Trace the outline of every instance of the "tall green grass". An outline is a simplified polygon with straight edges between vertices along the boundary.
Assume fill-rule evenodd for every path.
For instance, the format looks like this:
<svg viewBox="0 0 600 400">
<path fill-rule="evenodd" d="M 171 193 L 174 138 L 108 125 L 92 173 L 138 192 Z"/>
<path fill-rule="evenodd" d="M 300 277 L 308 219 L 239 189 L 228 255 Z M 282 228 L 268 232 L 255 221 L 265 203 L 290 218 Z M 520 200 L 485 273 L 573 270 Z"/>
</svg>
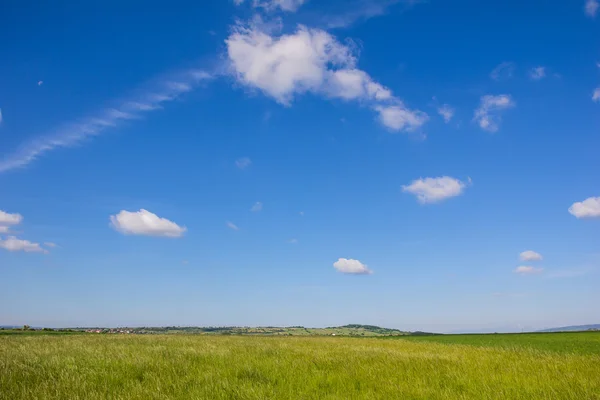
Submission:
<svg viewBox="0 0 600 400">
<path fill-rule="evenodd" d="M 326 337 L 253 337 L 231 336 L 157 335 L 138 336 L 89 334 L 65 336 L 38 335 L 32 336 L 0 336 L 0 399 L 339 399 L 600 399 L 600 356 L 596 354 L 567 354 L 530 348 L 511 349 L 401 340 L 390 340 Z"/>
</svg>

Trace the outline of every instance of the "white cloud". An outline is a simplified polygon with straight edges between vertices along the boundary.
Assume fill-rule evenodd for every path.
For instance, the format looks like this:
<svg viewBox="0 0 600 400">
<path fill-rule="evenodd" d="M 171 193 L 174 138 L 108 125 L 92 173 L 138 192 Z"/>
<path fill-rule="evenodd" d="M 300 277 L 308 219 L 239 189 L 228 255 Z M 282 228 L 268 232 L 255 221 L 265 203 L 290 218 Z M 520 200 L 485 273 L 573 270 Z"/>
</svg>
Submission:
<svg viewBox="0 0 600 400">
<path fill-rule="evenodd" d="M 37 83 L 38 86 L 41 86 L 44 82 L 41 80 L 40 79 Z"/>
<path fill-rule="evenodd" d="M 521 261 L 540 261 L 543 259 L 542 255 L 536 252 L 531 250 L 529 250 L 521 252 L 519 256 Z"/>
<path fill-rule="evenodd" d="M 30 252 L 47 253 L 48 251 L 44 249 L 37 243 L 33 243 L 27 240 L 19 239 L 13 236 L 10 236 L 3 240 L 0 237 L 0 248 L 13 252 L 20 251 L 26 252 Z"/>
<path fill-rule="evenodd" d="M 0 124 L 1 124 L 3 120 L 2 114 L 2 110 L 0 107 Z"/>
<path fill-rule="evenodd" d="M 592 95 L 592 101 L 596 102 L 600 101 L 600 87 L 599 87 L 595 89 Z"/>
<path fill-rule="evenodd" d="M 227 221 L 226 224 L 227 227 L 233 230 L 238 231 L 240 228 L 238 226 L 231 222 Z"/>
<path fill-rule="evenodd" d="M 600 2 L 597 0 L 586 0 L 585 3 L 584 10 L 586 15 L 590 17 L 595 17 L 600 6 Z"/>
<path fill-rule="evenodd" d="M 111 226 L 117 231 L 127 235 L 138 235 L 168 237 L 181 237 L 188 230 L 167 219 L 158 217 L 157 215 L 144 209 L 135 212 L 131 212 L 123 210 L 117 214 L 110 216 Z"/>
<path fill-rule="evenodd" d="M 51 248 L 55 248 L 57 245 L 55 243 L 51 242 L 46 242 L 45 241 L 44 246 Z"/>
<path fill-rule="evenodd" d="M 143 113 L 161 108 L 162 104 L 176 99 L 212 76 L 207 73 L 199 70 L 188 70 L 188 71 L 168 77 L 150 88 L 142 91 L 139 95 L 121 102 L 115 107 L 102 110 L 93 116 L 66 124 L 49 134 L 37 137 L 30 141 L 23 144 L 13 153 L 0 159 L 0 173 L 24 166 L 32 162 L 45 153 L 59 148 L 72 147 L 80 143 L 84 140 L 105 133 L 108 129 L 117 127 L 126 121 L 142 117 Z"/>
<path fill-rule="evenodd" d="M 455 112 L 454 108 L 453 108 L 447 104 L 445 104 L 440 107 L 437 109 L 439 115 L 441 115 L 446 123 L 449 123 L 453 117 L 455 113 Z"/>
<path fill-rule="evenodd" d="M 262 210 L 263 206 L 264 205 L 260 202 L 257 202 L 252 206 L 251 211 L 254 212 L 260 212 Z"/>
<path fill-rule="evenodd" d="M 307 0 L 253 0 L 253 7 L 261 7 L 268 11 L 273 11 L 278 8 L 284 11 L 290 12 L 294 12 Z"/>
<path fill-rule="evenodd" d="M 9 228 L 8 226 L 4 226 L 0 225 L 0 234 L 5 234 L 9 232 Z"/>
<path fill-rule="evenodd" d="M 319 29 L 310 29 L 300 25 L 295 33 L 275 36 L 254 25 L 247 26 L 237 25 L 226 41 L 231 70 L 238 82 L 249 87 L 258 89 L 278 102 L 287 106 L 291 105 L 296 95 L 310 92 L 331 98 L 346 100 L 353 100 L 369 104 L 379 115 L 381 122 L 392 130 L 411 130 L 421 126 L 427 119 L 427 115 L 421 112 L 408 109 L 401 100 L 393 96 L 390 90 L 372 79 L 366 72 L 356 68 L 356 59 L 353 46 L 340 43 L 331 34 Z"/>
<path fill-rule="evenodd" d="M 581 202 L 577 202 L 571 205 L 572 206 L 568 209 L 569 213 L 580 219 L 595 218 L 600 218 L 600 197 L 590 197 Z"/>
<path fill-rule="evenodd" d="M 527 275 L 538 274 L 542 272 L 543 272 L 543 268 L 537 268 L 530 266 L 518 266 L 514 271 L 515 273 L 523 275 Z"/>
<path fill-rule="evenodd" d="M 306 0 L 250 0 L 253 8 L 262 8 L 266 11 L 271 12 L 280 9 L 283 11 L 291 12 L 295 12 Z M 235 4 L 239 6 L 245 2 L 245 0 L 233 0 Z"/>
<path fill-rule="evenodd" d="M 254 27 L 237 26 L 226 41 L 230 60 L 235 73 L 240 82 L 260 89 L 281 103 L 288 104 L 292 101 L 294 94 L 309 91 L 319 91 L 323 88 L 327 73 L 331 72 L 327 66 L 354 66 L 355 59 L 349 48 L 339 43 L 329 34 L 321 30 L 310 30 L 302 26 L 294 34 L 284 35 L 278 38 L 263 32 Z"/>
<path fill-rule="evenodd" d="M 23 219 L 22 215 L 15 213 L 13 214 L 0 210 L 0 225 L 7 226 L 13 225 L 17 225 L 21 223 Z"/>
<path fill-rule="evenodd" d="M 530 78 L 533 80 L 539 80 L 543 79 L 546 75 L 546 68 L 542 66 L 532 68 L 529 73 Z"/>
<path fill-rule="evenodd" d="M 372 272 L 366 265 L 362 263 L 358 260 L 351 259 L 339 258 L 333 265 L 335 269 L 342 273 L 351 274 L 372 274 Z"/>
<path fill-rule="evenodd" d="M 334 7 L 333 13 L 327 13 L 321 17 L 323 24 L 330 29 L 348 27 L 358 21 L 364 21 L 377 16 L 385 15 L 389 7 L 402 2 L 407 8 L 417 3 L 417 1 L 413 0 L 346 0 L 337 7 Z M 331 5 L 336 6 L 333 1 Z"/>
<path fill-rule="evenodd" d="M 491 132 L 496 132 L 498 129 L 501 121 L 500 114 L 501 111 L 512 108 L 515 104 L 510 95 L 486 95 L 481 97 L 480 106 L 475 110 L 474 119 L 482 129 Z"/>
<path fill-rule="evenodd" d="M 444 176 L 443 177 L 418 179 L 413 181 L 410 185 L 401 186 L 403 191 L 415 195 L 420 203 L 435 203 L 451 197 L 459 196 L 470 183 L 470 178 L 467 184 L 455 178 Z"/>
<path fill-rule="evenodd" d="M 511 62 L 503 62 L 496 67 L 490 74 L 490 77 L 495 80 L 502 80 L 511 78 L 516 68 L 515 64 Z"/>
<path fill-rule="evenodd" d="M 235 163 L 236 166 L 241 169 L 244 169 L 248 167 L 252 164 L 252 162 L 249 157 L 244 157 L 236 160 Z"/>
<path fill-rule="evenodd" d="M 394 131 L 413 131 L 417 129 L 427 122 L 428 118 L 428 115 L 420 111 L 414 111 L 408 109 L 402 105 L 393 105 L 389 106 L 375 106 L 374 108 L 379 114 L 379 121 L 385 126 Z"/>
</svg>

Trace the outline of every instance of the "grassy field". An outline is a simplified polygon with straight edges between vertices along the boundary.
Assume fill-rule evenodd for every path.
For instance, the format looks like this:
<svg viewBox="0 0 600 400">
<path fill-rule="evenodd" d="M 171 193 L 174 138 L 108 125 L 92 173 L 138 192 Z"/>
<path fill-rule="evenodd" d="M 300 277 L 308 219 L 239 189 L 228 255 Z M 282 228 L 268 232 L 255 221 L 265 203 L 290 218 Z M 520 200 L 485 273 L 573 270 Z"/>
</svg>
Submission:
<svg viewBox="0 0 600 400">
<path fill-rule="evenodd" d="M 424 342 L 432 342 L 450 344 L 458 344 L 489 347 L 498 347 L 506 349 L 512 349 L 517 351 L 523 349 L 536 349 L 564 353 L 600 355 L 600 332 L 591 332 L 537 333 L 497 334 L 474 334 L 452 335 L 418 336 L 404 337 L 407 339 Z"/>
<path fill-rule="evenodd" d="M 69 335 L 0 335 L 0 399 L 357 399 L 600 399 L 600 355 L 597 350 L 600 333 L 565 334 L 495 335 L 503 339 L 481 339 L 482 335 L 470 335 L 391 339 L 332 337 L 278 337 L 195 335 L 113 335 L 91 334 Z M 560 343 L 574 343 L 568 352 L 556 351 Z M 517 345 L 505 344 L 514 341 Z"/>
</svg>

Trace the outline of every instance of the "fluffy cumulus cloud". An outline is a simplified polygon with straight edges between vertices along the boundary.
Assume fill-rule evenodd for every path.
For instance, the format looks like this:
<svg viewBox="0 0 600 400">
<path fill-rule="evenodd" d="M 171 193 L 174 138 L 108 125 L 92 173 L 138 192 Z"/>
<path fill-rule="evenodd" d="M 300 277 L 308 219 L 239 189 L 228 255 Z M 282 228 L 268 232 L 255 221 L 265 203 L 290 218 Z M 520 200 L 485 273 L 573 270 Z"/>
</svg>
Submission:
<svg viewBox="0 0 600 400">
<path fill-rule="evenodd" d="M 448 123 L 451 121 L 455 113 L 455 111 L 452 107 L 447 104 L 445 104 L 439 107 L 438 108 L 438 114 L 441 115 L 445 122 Z"/>
<path fill-rule="evenodd" d="M 21 215 L 17 213 L 13 213 L 13 214 L 0 210 L 0 226 L 6 226 L 17 225 L 21 223 L 23 219 L 22 215 Z"/>
<path fill-rule="evenodd" d="M 598 0 L 587 0 L 585 1 L 584 10 L 586 15 L 590 17 L 595 17 L 600 7 L 600 1 Z"/>
<path fill-rule="evenodd" d="M 532 68 L 529 73 L 530 78 L 533 80 L 539 80 L 543 79 L 546 75 L 546 68 L 542 66 Z"/>
<path fill-rule="evenodd" d="M 151 212 L 144 209 L 135 212 L 131 212 L 123 210 L 117 214 L 110 216 L 110 225 L 117 231 L 126 235 L 139 235 L 165 237 L 181 237 L 186 232 L 186 228 L 178 225 L 168 219 L 162 218 Z"/>
<path fill-rule="evenodd" d="M 42 248 L 40 244 L 31 242 L 26 240 L 19 239 L 13 236 L 10 236 L 5 239 L 0 239 L 0 248 L 13 252 L 21 251 L 25 252 L 46 253 L 49 252 Z"/>
<path fill-rule="evenodd" d="M 518 266 L 515 270 L 514 272 L 521 275 L 529 275 L 538 274 L 543 272 L 543 268 L 538 268 L 530 266 Z"/>
<path fill-rule="evenodd" d="M 392 131 L 415 130 L 428 120 L 426 114 L 410 109 L 387 88 L 375 81 L 364 71 L 356 67 L 357 60 L 353 45 L 343 44 L 327 32 L 319 29 L 310 29 L 301 25 L 294 33 L 276 36 L 254 24 L 240 25 L 235 26 L 226 42 L 231 71 L 239 83 L 251 88 L 257 89 L 284 105 L 289 106 L 297 95 L 309 92 L 330 98 L 357 101 L 370 107 L 379 114 L 379 120 Z"/>
<path fill-rule="evenodd" d="M 496 132 L 499 128 L 499 124 L 501 120 L 501 112 L 516 106 L 510 95 L 486 95 L 481 98 L 480 105 L 475 111 L 474 119 L 482 129 L 491 132 Z"/>
<path fill-rule="evenodd" d="M 415 180 L 408 185 L 402 186 L 402 191 L 415 195 L 420 203 L 434 203 L 453 197 L 461 195 L 470 182 L 470 178 L 466 183 L 455 178 L 447 176 L 431 178 L 422 178 Z"/>
<path fill-rule="evenodd" d="M 599 87 L 595 89 L 592 95 L 592 101 L 597 102 L 599 102 L 600 100 L 600 87 Z"/>
<path fill-rule="evenodd" d="M 531 250 L 527 250 L 520 253 L 519 257 L 521 261 L 540 261 L 543 259 L 542 255 L 536 252 Z"/>
<path fill-rule="evenodd" d="M 570 214 L 580 219 L 593 218 L 600 218 L 600 197 L 590 197 L 581 202 L 577 202 L 571 205 L 571 206 L 568 210 Z"/>
<path fill-rule="evenodd" d="M 402 105 L 391 105 L 387 106 L 375 106 L 374 108 L 379 114 L 379 119 L 382 124 L 393 131 L 413 131 L 419 128 L 428 120 L 428 115 L 422 112 L 410 110 Z"/>
<path fill-rule="evenodd" d="M 0 238 L 0 249 L 2 249 L 13 252 L 20 251 L 27 252 L 49 253 L 46 249 L 42 248 L 40 244 L 21 239 L 14 236 L 9 236 L 4 239 Z M 22 215 L 15 213 L 10 213 L 0 210 L 0 234 L 8 234 L 13 226 L 18 225 L 23 221 Z M 46 243 L 46 247 L 53 247 L 50 243 Z"/>
<path fill-rule="evenodd" d="M 342 273 L 349 274 L 372 274 L 372 272 L 366 265 L 362 263 L 358 260 L 342 258 L 339 258 L 333 265 L 335 269 Z"/>
</svg>

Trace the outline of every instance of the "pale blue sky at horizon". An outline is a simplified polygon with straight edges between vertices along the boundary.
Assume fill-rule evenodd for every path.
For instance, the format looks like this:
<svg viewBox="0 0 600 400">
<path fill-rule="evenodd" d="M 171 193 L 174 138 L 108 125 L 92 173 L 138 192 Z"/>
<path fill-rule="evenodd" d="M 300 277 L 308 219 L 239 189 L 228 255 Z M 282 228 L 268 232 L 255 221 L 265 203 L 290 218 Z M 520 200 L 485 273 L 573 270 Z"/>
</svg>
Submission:
<svg viewBox="0 0 600 400">
<path fill-rule="evenodd" d="M 107 1 L 95 4 L 66 1 L 48 3 L 7 1 L 0 8 L 0 34 L 4 39 L 0 68 L 0 325 L 67 326 L 218 326 L 299 325 L 318 327 L 357 323 L 424 331 L 516 331 L 600 322 L 600 43 L 600 13 L 598 0 L 525 1 L 247 0 L 203 2 Z"/>
</svg>

